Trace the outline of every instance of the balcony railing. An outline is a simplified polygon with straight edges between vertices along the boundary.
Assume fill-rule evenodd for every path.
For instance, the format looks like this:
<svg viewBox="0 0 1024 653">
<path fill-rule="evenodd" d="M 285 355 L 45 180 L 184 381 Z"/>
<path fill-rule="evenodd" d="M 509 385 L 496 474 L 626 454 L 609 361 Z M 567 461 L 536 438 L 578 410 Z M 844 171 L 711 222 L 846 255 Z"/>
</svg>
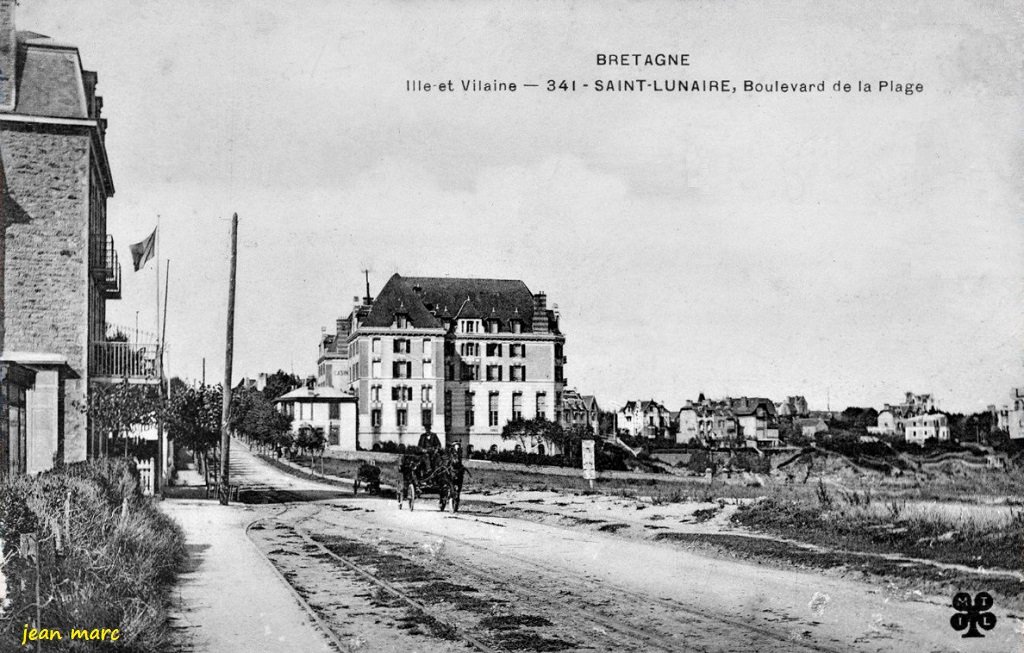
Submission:
<svg viewBox="0 0 1024 653">
<path fill-rule="evenodd" d="M 121 268 L 112 236 L 105 234 L 92 235 L 90 251 L 90 270 L 99 282 L 107 299 L 121 299 Z"/>
<path fill-rule="evenodd" d="M 115 380 L 125 379 L 136 382 L 158 382 L 158 345 L 153 343 L 105 342 L 92 342 L 90 349 L 90 376 Z"/>
</svg>

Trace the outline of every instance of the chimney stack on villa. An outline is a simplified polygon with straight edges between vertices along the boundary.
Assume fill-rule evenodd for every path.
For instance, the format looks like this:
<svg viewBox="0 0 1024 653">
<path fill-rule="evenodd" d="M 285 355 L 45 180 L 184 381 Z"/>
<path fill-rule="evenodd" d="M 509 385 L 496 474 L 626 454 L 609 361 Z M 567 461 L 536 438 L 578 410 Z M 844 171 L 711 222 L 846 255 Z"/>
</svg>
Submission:
<svg viewBox="0 0 1024 653">
<path fill-rule="evenodd" d="M 542 291 L 534 294 L 534 306 L 532 324 L 532 330 L 536 333 L 546 333 L 549 329 L 549 323 L 546 302 L 546 293 Z"/>
</svg>

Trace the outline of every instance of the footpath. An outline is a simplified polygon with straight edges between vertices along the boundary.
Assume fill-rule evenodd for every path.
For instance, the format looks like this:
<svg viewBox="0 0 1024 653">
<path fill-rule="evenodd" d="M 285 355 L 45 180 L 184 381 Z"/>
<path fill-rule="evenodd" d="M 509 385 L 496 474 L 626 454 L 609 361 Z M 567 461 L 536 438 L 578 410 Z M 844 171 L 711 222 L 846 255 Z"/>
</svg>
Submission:
<svg viewBox="0 0 1024 653">
<path fill-rule="evenodd" d="M 275 508 L 271 506 L 260 508 L 236 504 L 223 506 L 215 501 L 192 499 L 167 499 L 159 503 L 161 510 L 183 527 L 189 552 L 189 569 L 180 576 L 171 596 L 177 604 L 171 615 L 172 626 L 180 632 L 182 642 L 179 650 L 205 653 L 296 652 L 327 652 L 332 650 L 286 584 L 248 538 L 245 531 L 248 524 Z M 233 454 L 244 465 L 248 453 L 243 450 Z"/>
</svg>

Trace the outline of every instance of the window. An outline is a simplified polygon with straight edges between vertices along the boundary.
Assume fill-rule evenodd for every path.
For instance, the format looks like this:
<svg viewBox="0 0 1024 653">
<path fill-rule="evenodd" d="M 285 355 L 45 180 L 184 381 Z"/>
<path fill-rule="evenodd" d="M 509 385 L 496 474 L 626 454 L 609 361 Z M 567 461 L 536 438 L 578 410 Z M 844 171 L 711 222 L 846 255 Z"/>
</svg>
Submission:
<svg viewBox="0 0 1024 653">
<path fill-rule="evenodd" d="M 375 360 L 372 364 L 372 378 L 382 378 L 382 364 L 380 360 Z"/>
<path fill-rule="evenodd" d="M 488 343 L 486 346 L 486 355 L 490 357 L 502 357 L 502 345 L 499 343 Z"/>
<path fill-rule="evenodd" d="M 536 416 L 540 418 L 546 418 L 546 393 L 541 392 L 536 395 Z"/>
<path fill-rule="evenodd" d="M 461 355 L 465 357 L 478 357 L 480 352 L 479 343 L 462 343 L 460 349 Z"/>
<path fill-rule="evenodd" d="M 488 401 L 489 405 L 488 408 L 489 422 L 488 420 L 489 426 L 493 427 L 498 425 L 499 417 L 498 405 L 499 403 L 499 395 L 495 392 L 489 393 Z"/>
<path fill-rule="evenodd" d="M 475 425 L 474 412 L 474 392 L 466 392 L 465 397 L 465 402 L 464 421 L 466 427 L 471 427 Z"/>
<path fill-rule="evenodd" d="M 491 381 L 502 381 L 502 366 L 498 365 L 488 365 L 486 369 L 486 380 Z"/>
<path fill-rule="evenodd" d="M 372 409 L 371 412 L 371 426 L 376 429 L 379 429 L 381 426 L 381 409 Z"/>
<path fill-rule="evenodd" d="M 422 377 L 427 378 L 433 377 L 433 366 L 432 361 L 428 360 L 424 360 L 422 364 Z"/>
<path fill-rule="evenodd" d="M 525 381 L 525 366 L 519 365 L 514 366 L 510 366 L 510 381 Z"/>
<path fill-rule="evenodd" d="M 432 399 L 432 386 L 424 385 L 421 389 L 421 397 L 423 402 L 430 402 Z"/>
<path fill-rule="evenodd" d="M 459 323 L 460 331 L 463 333 L 477 333 L 479 330 L 479 320 L 470 320 L 460 320 Z"/>
<path fill-rule="evenodd" d="M 461 375 L 461 379 L 465 381 L 468 380 L 480 380 L 480 366 L 477 364 L 472 364 L 462 363 Z"/>
<path fill-rule="evenodd" d="M 422 342 L 422 353 L 424 358 L 427 359 L 432 358 L 433 351 L 432 348 L 432 340 L 429 338 L 424 338 Z"/>
<path fill-rule="evenodd" d="M 512 414 L 513 419 L 523 419 L 522 404 L 522 392 L 518 392 L 513 394 L 512 399 L 513 399 Z"/>
<path fill-rule="evenodd" d="M 372 353 L 377 354 L 381 353 L 381 338 L 372 338 Z"/>
<path fill-rule="evenodd" d="M 396 386 L 392 388 L 392 401 L 408 401 L 412 400 L 412 388 L 408 386 Z"/>
<path fill-rule="evenodd" d="M 400 429 L 407 426 L 407 410 L 403 408 L 396 409 L 396 424 Z"/>
<path fill-rule="evenodd" d="M 395 339 L 393 342 L 393 349 L 394 353 L 404 354 L 408 354 L 410 351 L 410 341 L 407 339 L 401 338 L 403 339 Z"/>
<path fill-rule="evenodd" d="M 329 419 L 336 420 L 340 419 L 340 403 L 336 402 L 331 402 L 329 405 Z"/>
<path fill-rule="evenodd" d="M 407 361 L 395 361 L 393 364 L 393 378 L 401 378 L 399 379 L 411 378 L 411 362 Z"/>
<path fill-rule="evenodd" d="M 512 333 L 522 333 L 522 321 L 517 319 L 511 321 L 511 325 Z"/>
<path fill-rule="evenodd" d="M 331 425 L 329 428 L 329 434 L 328 445 L 340 445 L 340 426 L 336 425 Z"/>
<path fill-rule="evenodd" d="M 425 430 L 430 430 L 432 423 L 432 411 L 430 408 L 422 409 L 422 416 L 421 414 L 422 425 Z"/>
<path fill-rule="evenodd" d="M 525 344 L 510 344 L 509 349 L 509 357 L 514 358 L 525 358 Z"/>
<path fill-rule="evenodd" d="M 500 328 L 500 324 L 499 320 L 495 319 L 490 319 L 487 323 L 487 332 L 492 333 L 498 333 Z"/>
<path fill-rule="evenodd" d="M 396 328 L 402 329 L 409 328 L 409 323 L 408 316 L 404 314 L 397 314 L 396 317 Z"/>
<path fill-rule="evenodd" d="M 564 382 L 564 373 L 562 365 L 555 365 L 555 382 Z"/>
<path fill-rule="evenodd" d="M 381 386 L 375 385 L 370 388 L 370 398 L 371 402 L 380 402 L 380 394 Z"/>
<path fill-rule="evenodd" d="M 446 391 L 444 397 L 444 413 L 445 427 L 447 431 L 451 431 L 452 413 L 452 395 L 451 391 Z"/>
</svg>

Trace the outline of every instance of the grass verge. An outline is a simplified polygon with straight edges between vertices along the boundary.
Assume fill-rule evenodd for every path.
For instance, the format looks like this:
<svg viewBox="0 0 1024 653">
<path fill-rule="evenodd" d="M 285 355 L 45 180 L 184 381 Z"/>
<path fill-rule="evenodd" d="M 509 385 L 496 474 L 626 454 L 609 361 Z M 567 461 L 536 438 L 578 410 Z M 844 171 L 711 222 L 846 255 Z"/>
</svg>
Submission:
<svg viewBox="0 0 1024 653">
<path fill-rule="evenodd" d="M 41 626 L 63 632 L 60 640 L 46 642 L 47 651 L 166 651 L 173 645 L 170 630 L 166 624 L 169 591 L 186 558 L 183 532 L 172 520 L 157 510 L 152 500 L 141 495 L 134 465 L 122 459 L 102 459 L 59 468 L 35 477 L 17 477 L 0 480 L 0 529 L 9 602 L 0 615 L 0 639 L 20 643 L 24 624 L 35 622 L 37 575 L 41 602 Z M 70 641 L 70 628 L 107 628 L 120 630 L 117 643 Z M 21 548 L 22 534 L 37 534 L 39 574 L 35 559 L 25 557 Z"/>
</svg>

